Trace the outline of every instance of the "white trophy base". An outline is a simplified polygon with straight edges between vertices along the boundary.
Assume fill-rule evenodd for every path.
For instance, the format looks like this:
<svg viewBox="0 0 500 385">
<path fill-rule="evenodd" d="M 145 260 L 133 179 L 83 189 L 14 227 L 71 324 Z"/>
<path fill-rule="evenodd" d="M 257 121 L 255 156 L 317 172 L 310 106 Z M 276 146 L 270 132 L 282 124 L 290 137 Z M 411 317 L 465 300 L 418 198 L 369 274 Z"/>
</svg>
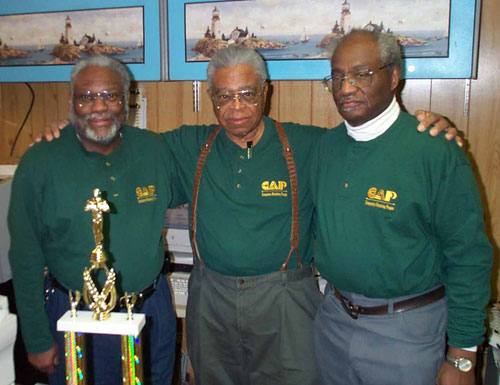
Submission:
<svg viewBox="0 0 500 385">
<path fill-rule="evenodd" d="M 76 317 L 72 317 L 72 313 L 69 309 L 57 322 L 57 331 L 63 331 L 89 333 L 98 334 L 121 335 L 138 335 L 144 326 L 146 321 L 144 314 L 137 313 L 133 313 L 133 319 L 127 319 L 128 315 L 127 313 L 110 313 L 110 317 L 105 321 L 94 320 L 92 311 L 76 311 Z"/>
</svg>

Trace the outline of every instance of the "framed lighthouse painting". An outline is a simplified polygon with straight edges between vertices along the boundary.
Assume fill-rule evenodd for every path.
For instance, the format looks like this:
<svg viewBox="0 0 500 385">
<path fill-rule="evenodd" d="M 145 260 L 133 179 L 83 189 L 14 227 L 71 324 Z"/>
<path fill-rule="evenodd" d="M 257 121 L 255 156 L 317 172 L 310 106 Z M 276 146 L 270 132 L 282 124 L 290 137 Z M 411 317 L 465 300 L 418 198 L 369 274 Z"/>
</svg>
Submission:
<svg viewBox="0 0 500 385">
<path fill-rule="evenodd" d="M 128 65 L 136 80 L 160 80 L 160 60 L 159 23 L 160 17 L 158 2 L 142 0 L 98 0 L 74 1 L 54 0 L 49 3 L 35 0 L 24 0 L 20 2 L 6 2 L 0 11 L 0 81 L 68 81 L 72 65 L 81 57 L 97 54 L 104 54 L 114 57 Z"/>
<path fill-rule="evenodd" d="M 233 44 L 255 48 L 266 60 L 271 80 L 303 80 L 320 79 L 329 74 L 329 59 L 339 40 L 352 29 L 375 30 L 394 34 L 401 45 L 404 59 L 403 77 L 408 78 L 475 78 L 480 0 L 422 0 L 410 2 L 406 0 L 312 0 L 305 2 L 301 0 L 227 0 L 223 1 L 203 0 L 170 0 L 167 7 L 168 19 L 168 77 L 172 80 L 204 80 L 207 65 L 210 58 L 217 50 Z"/>
</svg>

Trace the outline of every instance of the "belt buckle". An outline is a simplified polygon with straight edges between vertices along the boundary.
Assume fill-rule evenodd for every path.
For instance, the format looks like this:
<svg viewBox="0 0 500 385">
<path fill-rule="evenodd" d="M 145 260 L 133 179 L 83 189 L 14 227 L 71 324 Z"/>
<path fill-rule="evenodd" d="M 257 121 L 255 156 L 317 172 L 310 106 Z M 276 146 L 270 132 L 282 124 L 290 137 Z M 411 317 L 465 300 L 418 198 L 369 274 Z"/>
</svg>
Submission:
<svg viewBox="0 0 500 385">
<path fill-rule="evenodd" d="M 346 298 L 342 296 L 341 303 L 344 309 L 349 316 L 354 319 L 357 319 L 359 315 L 359 310 L 357 305 L 352 304 L 352 302 Z"/>
</svg>

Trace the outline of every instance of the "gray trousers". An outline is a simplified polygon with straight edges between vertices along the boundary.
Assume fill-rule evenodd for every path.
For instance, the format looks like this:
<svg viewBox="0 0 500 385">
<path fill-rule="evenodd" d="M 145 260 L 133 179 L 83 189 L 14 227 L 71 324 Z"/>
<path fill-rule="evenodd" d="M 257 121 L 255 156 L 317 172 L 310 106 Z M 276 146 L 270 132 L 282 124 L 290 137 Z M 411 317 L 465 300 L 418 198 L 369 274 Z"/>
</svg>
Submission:
<svg viewBox="0 0 500 385">
<path fill-rule="evenodd" d="M 447 317 L 446 297 L 431 304 L 409 311 L 384 315 L 361 315 L 356 319 L 351 318 L 346 312 L 337 298 L 328 290 L 325 299 L 317 313 L 314 326 L 314 336 L 316 363 L 319 369 L 322 384 L 327 385 L 427 385 L 434 384 L 434 378 L 444 358 Z M 374 299 L 350 293 L 342 292 L 352 303 L 361 306 L 375 306 L 393 303 L 413 296 L 390 299 Z"/>
<path fill-rule="evenodd" d="M 291 270 L 250 277 L 234 277 L 222 275 L 196 263 L 190 277 L 186 321 L 188 353 L 193 367 L 197 385 L 272 385 L 276 384 L 297 385 L 308 385 L 319 384 L 314 360 L 312 328 L 315 315 L 321 300 L 310 266 L 305 267 L 301 270 Z"/>
</svg>

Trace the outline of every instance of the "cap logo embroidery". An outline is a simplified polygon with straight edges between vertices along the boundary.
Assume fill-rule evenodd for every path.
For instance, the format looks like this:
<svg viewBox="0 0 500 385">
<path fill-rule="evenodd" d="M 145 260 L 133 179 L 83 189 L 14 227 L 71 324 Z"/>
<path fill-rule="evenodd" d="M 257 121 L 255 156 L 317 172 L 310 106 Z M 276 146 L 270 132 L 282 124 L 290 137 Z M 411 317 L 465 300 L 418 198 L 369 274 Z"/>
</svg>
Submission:
<svg viewBox="0 0 500 385">
<path fill-rule="evenodd" d="M 396 207 L 396 203 L 392 201 L 397 199 L 398 195 L 395 191 L 380 189 L 376 187 L 371 187 L 368 191 L 365 201 L 365 205 L 374 207 L 379 208 L 385 210 L 394 211 Z"/>
<path fill-rule="evenodd" d="M 263 197 L 277 196 L 286 197 L 288 196 L 288 190 L 286 189 L 287 185 L 288 185 L 286 181 L 263 181 L 261 185 L 262 190 L 261 195 Z"/>
<path fill-rule="evenodd" d="M 156 189 L 154 185 L 148 185 L 150 186 L 136 187 L 136 194 L 138 203 L 142 203 L 151 202 L 157 200 L 157 198 Z"/>
</svg>

